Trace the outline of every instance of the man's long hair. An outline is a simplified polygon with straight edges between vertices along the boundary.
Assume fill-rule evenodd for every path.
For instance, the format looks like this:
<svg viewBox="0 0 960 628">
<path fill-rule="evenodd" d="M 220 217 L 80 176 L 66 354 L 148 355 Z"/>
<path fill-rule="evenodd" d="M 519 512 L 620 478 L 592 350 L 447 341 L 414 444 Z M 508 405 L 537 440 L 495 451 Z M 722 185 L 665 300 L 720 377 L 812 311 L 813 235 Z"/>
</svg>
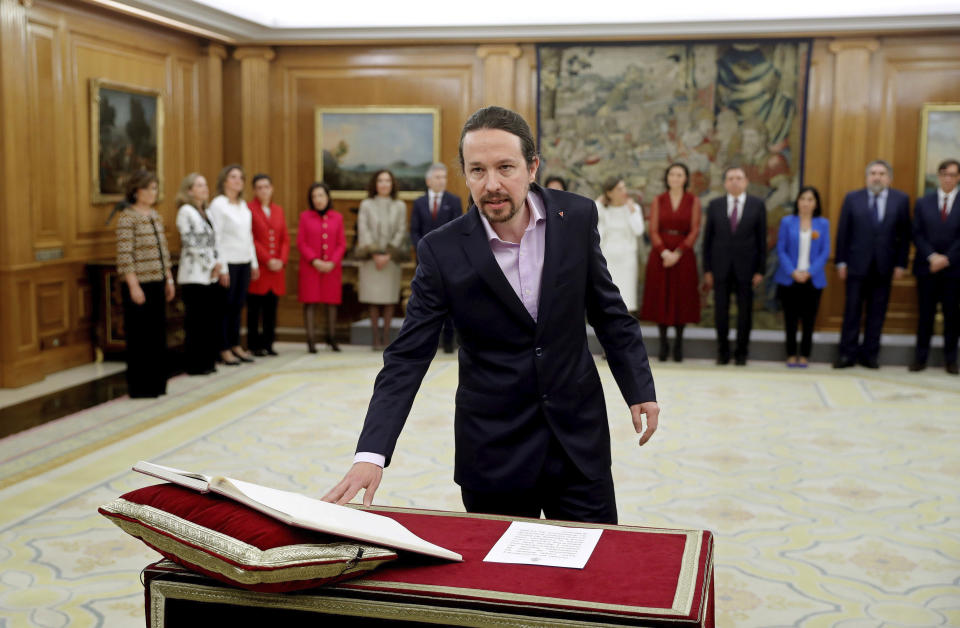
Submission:
<svg viewBox="0 0 960 628">
<path fill-rule="evenodd" d="M 464 170 L 463 145 L 465 135 L 469 132 L 482 129 L 503 130 L 520 138 L 522 154 L 529 168 L 538 156 L 534 138 L 529 126 L 522 116 L 511 110 L 496 106 L 490 106 L 477 110 L 466 122 L 462 130 L 459 143 L 459 159 L 461 170 Z"/>
</svg>

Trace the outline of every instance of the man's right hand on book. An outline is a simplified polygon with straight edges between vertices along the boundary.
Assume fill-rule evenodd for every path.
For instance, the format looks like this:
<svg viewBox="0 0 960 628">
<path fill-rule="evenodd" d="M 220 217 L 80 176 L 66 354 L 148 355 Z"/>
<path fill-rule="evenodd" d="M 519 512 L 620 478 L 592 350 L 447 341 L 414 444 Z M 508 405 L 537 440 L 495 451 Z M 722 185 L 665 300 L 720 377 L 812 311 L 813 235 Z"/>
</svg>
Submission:
<svg viewBox="0 0 960 628">
<path fill-rule="evenodd" d="M 332 502 L 341 505 L 348 503 L 360 490 L 364 489 L 363 505 L 368 506 L 372 505 L 374 495 L 382 478 L 383 468 L 373 463 L 363 462 L 356 462 L 341 481 L 322 498 L 323 501 Z"/>
</svg>

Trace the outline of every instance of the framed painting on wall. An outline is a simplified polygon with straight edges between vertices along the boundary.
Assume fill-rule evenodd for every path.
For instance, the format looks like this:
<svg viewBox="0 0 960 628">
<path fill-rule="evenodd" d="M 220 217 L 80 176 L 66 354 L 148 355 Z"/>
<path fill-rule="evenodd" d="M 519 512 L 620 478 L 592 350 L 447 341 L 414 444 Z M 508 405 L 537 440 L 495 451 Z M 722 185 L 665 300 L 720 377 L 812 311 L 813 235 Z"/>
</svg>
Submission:
<svg viewBox="0 0 960 628">
<path fill-rule="evenodd" d="M 918 155 L 918 175 L 917 194 L 921 197 L 937 189 L 939 185 L 937 174 L 937 167 L 945 158 L 960 159 L 960 103 L 925 103 L 921 112 L 920 137 Z"/>
<path fill-rule="evenodd" d="M 440 112 L 438 108 L 418 107 L 371 107 L 319 108 L 315 109 L 315 178 L 327 182 L 334 198 L 359 199 L 367 197 L 366 189 L 371 176 L 380 169 L 389 169 L 395 176 L 400 198 L 410 200 L 420 197 L 425 189 L 424 176 L 430 165 L 439 160 Z"/>
<path fill-rule="evenodd" d="M 157 175 L 161 192 L 164 184 L 162 169 L 163 106 L 160 90 L 133 86 L 95 78 L 90 80 L 90 134 L 91 200 L 94 204 L 115 202 L 123 198 L 126 184 L 131 174 L 141 169 L 150 170 Z"/>
</svg>

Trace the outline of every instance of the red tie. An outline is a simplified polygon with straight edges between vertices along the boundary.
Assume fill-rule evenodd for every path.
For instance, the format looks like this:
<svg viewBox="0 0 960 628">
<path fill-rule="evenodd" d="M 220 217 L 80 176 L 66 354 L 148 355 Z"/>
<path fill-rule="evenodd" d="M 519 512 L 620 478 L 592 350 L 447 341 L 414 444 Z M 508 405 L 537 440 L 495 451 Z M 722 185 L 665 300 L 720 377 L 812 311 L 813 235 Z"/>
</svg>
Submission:
<svg viewBox="0 0 960 628">
<path fill-rule="evenodd" d="M 942 222 L 946 222 L 948 215 L 947 211 L 948 207 L 947 202 L 948 204 L 948 197 L 944 196 L 943 204 L 940 215 Z"/>
<path fill-rule="evenodd" d="M 438 200 L 437 196 L 434 196 L 433 200 L 432 211 L 431 209 L 432 219 L 436 220 L 438 212 Z"/>
<path fill-rule="evenodd" d="M 738 223 L 738 198 L 733 198 L 733 208 L 730 217 L 730 223 L 731 231 L 734 232 L 736 231 Z"/>
</svg>

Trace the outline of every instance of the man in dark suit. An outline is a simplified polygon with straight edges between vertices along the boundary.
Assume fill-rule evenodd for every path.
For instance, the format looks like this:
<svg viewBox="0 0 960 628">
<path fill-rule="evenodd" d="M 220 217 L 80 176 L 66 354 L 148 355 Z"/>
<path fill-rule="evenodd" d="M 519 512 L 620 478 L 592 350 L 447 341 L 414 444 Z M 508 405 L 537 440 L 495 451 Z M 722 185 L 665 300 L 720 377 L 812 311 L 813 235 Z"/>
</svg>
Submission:
<svg viewBox="0 0 960 628">
<path fill-rule="evenodd" d="M 762 200 L 746 194 L 748 182 L 745 172 L 740 166 L 726 168 L 724 179 L 725 196 L 714 199 L 708 204 L 703 244 L 704 290 L 713 288 L 717 339 L 717 364 L 728 364 L 730 359 L 729 340 L 729 294 L 735 291 L 737 302 L 737 335 L 734 361 L 741 366 L 746 364 L 752 325 L 753 292 L 763 279 L 766 265 L 766 210 Z"/>
<path fill-rule="evenodd" d="M 365 488 L 364 504 L 370 504 L 434 352 L 444 318 L 451 315 L 461 336 L 459 383 L 456 395 L 454 480 L 460 485 L 466 511 L 533 517 L 611 523 L 617 520 L 611 470 L 610 437 L 599 373 L 587 346 L 584 315 L 596 331 L 643 445 L 657 428 L 659 411 L 652 377 L 638 323 L 626 309 L 600 251 L 597 208 L 591 200 L 566 192 L 544 189 L 534 183 L 539 162 L 532 134 L 522 116 L 500 107 L 489 107 L 476 111 L 462 129 L 459 157 L 475 204 L 466 215 L 425 236 L 418 247 L 419 262 L 402 331 L 384 354 L 384 366 L 377 378 L 352 468 L 323 499 L 344 503 Z"/>
<path fill-rule="evenodd" d="M 947 159 L 938 166 L 939 189 L 917 200 L 913 222 L 913 233 L 916 252 L 913 271 L 917 279 L 918 302 L 918 326 L 914 362 L 909 366 L 909 371 L 920 371 L 926 367 L 937 303 L 941 304 L 944 320 L 944 355 L 946 372 L 958 375 L 958 336 L 960 332 L 960 200 L 958 196 L 958 180 L 960 176 L 960 162 L 954 159 Z"/>
<path fill-rule="evenodd" d="M 892 167 L 885 160 L 875 160 L 866 167 L 866 188 L 850 192 L 845 196 L 838 224 L 835 260 L 838 277 L 845 282 L 845 303 L 838 357 L 833 368 L 846 368 L 858 363 L 872 369 L 878 368 L 880 337 L 885 317 L 893 279 L 899 279 L 904 275 L 909 252 L 910 232 L 909 198 L 904 193 L 889 187 L 892 180 Z M 860 327 L 865 312 L 863 339 L 860 344 Z"/>
<path fill-rule="evenodd" d="M 457 218 L 463 214 L 460 198 L 446 191 L 447 181 L 447 167 L 441 163 L 434 163 L 428 170 L 425 178 L 428 189 L 426 194 L 414 201 L 410 226 L 410 231 L 412 246 L 416 249 L 421 239 L 429 232 Z M 452 319 L 448 318 L 444 324 L 442 335 L 442 345 L 445 353 L 452 353 L 453 348 L 454 329 Z"/>
</svg>

